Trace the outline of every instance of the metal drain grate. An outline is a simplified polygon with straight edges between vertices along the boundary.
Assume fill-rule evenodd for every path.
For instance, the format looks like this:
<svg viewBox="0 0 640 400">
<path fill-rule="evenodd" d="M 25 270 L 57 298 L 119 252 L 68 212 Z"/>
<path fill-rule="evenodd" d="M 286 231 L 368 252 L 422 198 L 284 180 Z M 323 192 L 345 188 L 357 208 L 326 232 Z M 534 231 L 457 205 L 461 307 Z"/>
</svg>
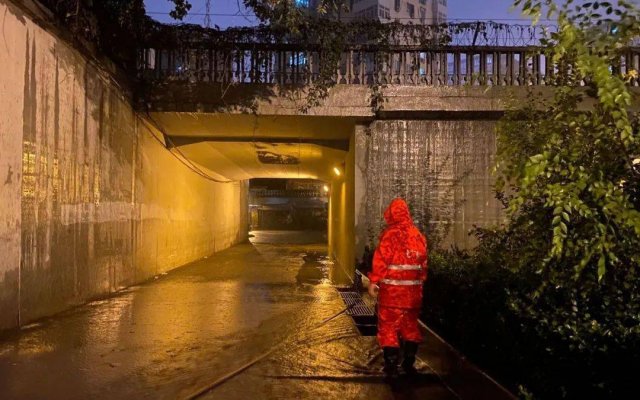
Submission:
<svg viewBox="0 0 640 400">
<path fill-rule="evenodd" d="M 377 317 L 375 314 L 375 310 L 364 302 L 359 292 L 351 289 L 341 288 L 337 288 L 338 291 L 346 306 L 353 306 L 346 312 L 353 320 L 356 327 L 363 336 L 375 336 L 377 332 Z"/>
<path fill-rule="evenodd" d="M 346 313 L 351 316 L 357 317 L 374 316 L 374 311 L 371 307 L 364 303 L 359 293 L 355 292 L 347 291 L 339 291 L 340 295 L 347 306 L 354 306 Z"/>
</svg>

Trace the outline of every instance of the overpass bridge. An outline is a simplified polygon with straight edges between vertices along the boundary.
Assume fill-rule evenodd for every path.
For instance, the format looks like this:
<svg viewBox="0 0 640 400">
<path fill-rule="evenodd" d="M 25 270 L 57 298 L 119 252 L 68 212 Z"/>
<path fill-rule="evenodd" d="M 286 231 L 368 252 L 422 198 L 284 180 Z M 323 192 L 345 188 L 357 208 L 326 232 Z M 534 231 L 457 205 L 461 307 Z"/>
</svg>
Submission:
<svg viewBox="0 0 640 400">
<path fill-rule="evenodd" d="M 508 107 L 537 91 L 549 96 L 555 84 L 557 68 L 551 56 L 538 46 L 540 38 L 555 28 L 479 24 L 462 30 L 454 25 L 445 29 L 446 39 L 431 40 L 440 33 L 419 31 L 421 40 L 394 37 L 384 45 L 374 43 L 351 45 L 332 58 L 311 39 L 307 44 L 288 41 L 262 28 L 248 29 L 230 39 L 222 33 L 203 39 L 186 38 L 173 44 L 164 37 L 153 39 L 139 52 L 137 76 L 141 85 L 137 105 L 163 132 L 169 144 L 222 179 L 245 179 L 253 177 L 295 177 L 314 178 L 335 183 L 332 200 L 335 225 L 349 221 L 329 242 L 348 243 L 355 232 L 354 254 L 359 254 L 365 244 L 374 241 L 381 224 L 378 217 L 392 196 L 401 195 L 409 199 L 424 227 L 442 245 L 473 246 L 468 230 L 476 225 L 485 226 L 501 221 L 500 205 L 494 200 L 490 171 L 495 150 L 494 125 Z M 611 69 L 623 74 L 640 68 L 640 48 L 631 46 Z M 318 85 L 326 87 L 326 98 L 316 104 L 308 104 L 308 95 Z M 348 265 L 354 252 L 337 250 L 335 258 Z M 345 176 L 334 177 L 333 167 L 345 165 Z M 640 80 L 635 76 L 629 84 L 638 88 Z M 346 197 L 345 205 L 338 201 Z"/>
</svg>

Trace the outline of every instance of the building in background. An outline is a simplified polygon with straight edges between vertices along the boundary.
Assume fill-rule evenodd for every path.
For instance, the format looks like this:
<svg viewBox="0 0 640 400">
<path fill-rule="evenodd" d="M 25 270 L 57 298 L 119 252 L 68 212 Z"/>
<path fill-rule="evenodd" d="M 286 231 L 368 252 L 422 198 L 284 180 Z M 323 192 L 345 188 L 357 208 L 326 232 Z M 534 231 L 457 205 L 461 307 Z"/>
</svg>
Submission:
<svg viewBox="0 0 640 400">
<path fill-rule="evenodd" d="M 378 20 L 382 22 L 394 22 L 418 24 L 438 24 L 447 22 L 447 4 L 448 0 L 349 0 L 349 12 L 339 14 L 338 18 L 345 21 L 360 19 Z M 305 7 L 310 6 L 314 11 L 318 3 L 318 0 L 297 0 L 297 4 Z"/>
</svg>

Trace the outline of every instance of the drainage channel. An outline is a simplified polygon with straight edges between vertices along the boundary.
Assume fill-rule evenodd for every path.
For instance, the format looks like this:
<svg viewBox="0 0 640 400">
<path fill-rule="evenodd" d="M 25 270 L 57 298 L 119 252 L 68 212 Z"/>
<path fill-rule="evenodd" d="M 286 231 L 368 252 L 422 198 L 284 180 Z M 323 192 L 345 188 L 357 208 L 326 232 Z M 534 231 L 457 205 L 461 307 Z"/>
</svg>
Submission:
<svg viewBox="0 0 640 400">
<path fill-rule="evenodd" d="M 359 292 L 356 291 L 351 288 L 336 288 L 346 306 L 353 306 L 346 312 L 353 320 L 361 335 L 366 336 L 375 336 L 377 333 L 377 317 L 373 308 L 364 302 Z"/>
</svg>

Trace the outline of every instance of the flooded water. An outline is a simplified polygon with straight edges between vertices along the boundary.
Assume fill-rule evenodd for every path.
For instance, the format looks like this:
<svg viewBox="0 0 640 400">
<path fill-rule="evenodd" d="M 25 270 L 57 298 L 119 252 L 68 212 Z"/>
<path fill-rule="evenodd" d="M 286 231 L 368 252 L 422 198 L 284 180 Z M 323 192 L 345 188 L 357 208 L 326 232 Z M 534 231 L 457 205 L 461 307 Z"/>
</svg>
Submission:
<svg viewBox="0 0 640 400">
<path fill-rule="evenodd" d="M 146 284 L 129 288 L 108 299 L 99 300 L 4 336 L 0 341 L 0 399 L 99 399 L 184 398 L 269 351 L 269 356 L 206 394 L 202 398 L 223 399 L 367 398 L 372 399 L 419 398 L 447 399 L 456 397 L 432 374 L 426 374 L 423 379 L 406 385 L 401 393 L 394 393 L 383 381 L 381 373 L 382 358 L 374 337 L 361 335 L 348 315 L 342 314 L 326 323 L 321 323 L 344 310 L 345 304 L 329 280 L 331 264 L 326 257 L 326 247 L 322 244 L 282 244 L 250 243 L 234 247 L 170 273 Z M 428 367 L 423 362 L 420 368 L 429 373 Z"/>
</svg>

